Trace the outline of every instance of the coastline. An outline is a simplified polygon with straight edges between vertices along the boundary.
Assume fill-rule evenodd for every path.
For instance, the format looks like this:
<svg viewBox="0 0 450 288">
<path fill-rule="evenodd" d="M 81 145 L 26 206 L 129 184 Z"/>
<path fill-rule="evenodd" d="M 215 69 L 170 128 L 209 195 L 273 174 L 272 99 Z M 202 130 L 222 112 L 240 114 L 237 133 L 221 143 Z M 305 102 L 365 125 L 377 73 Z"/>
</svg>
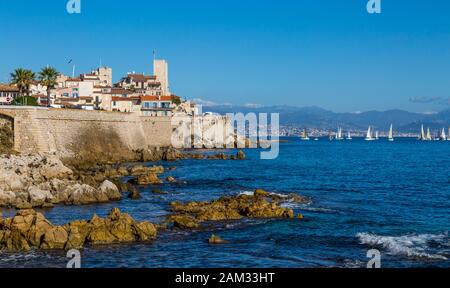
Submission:
<svg viewBox="0 0 450 288">
<path fill-rule="evenodd" d="M 106 218 L 99 218 L 94 213 L 91 220 L 79 220 L 58 226 L 53 225 L 40 213 L 32 209 L 48 210 L 58 205 L 74 206 L 83 205 L 89 209 L 89 205 L 116 202 L 127 198 L 138 201 L 141 197 L 137 186 L 156 185 L 179 182 L 174 177 L 168 176 L 162 181 L 158 176 L 167 171 L 163 166 L 145 166 L 139 163 L 154 163 L 162 161 L 174 162 L 181 159 L 210 160 L 245 160 L 245 153 L 240 149 L 236 155 L 228 155 L 223 152 L 211 154 L 214 150 L 205 150 L 194 153 L 182 152 L 172 148 L 158 148 L 139 153 L 141 162 L 127 162 L 134 159 L 122 159 L 124 162 L 114 163 L 97 158 L 96 162 L 80 163 L 81 158 L 61 160 L 54 155 L 4 155 L 0 157 L 1 166 L 0 173 L 0 208 L 16 208 L 16 215 L 10 218 L 3 218 L 0 213 L 0 251 L 28 251 L 32 249 L 47 250 L 81 248 L 85 245 L 103 245 L 153 240 L 157 238 L 157 230 L 178 229 L 201 229 L 203 222 L 213 221 L 234 220 L 245 218 L 292 218 L 303 219 L 302 215 L 295 216 L 292 209 L 279 207 L 288 199 L 299 203 L 307 200 L 295 195 L 281 196 L 257 189 L 253 195 L 239 195 L 220 198 L 210 203 L 200 202 L 192 202 L 184 204 L 175 201 L 171 204 L 173 212 L 162 223 L 136 222 L 131 215 L 121 213 L 117 208 L 112 209 Z M 214 234 L 210 244 L 222 244 L 227 242 Z M 154 188 L 154 194 L 163 193 L 160 189 Z M 175 171 L 176 166 L 170 168 Z"/>
</svg>

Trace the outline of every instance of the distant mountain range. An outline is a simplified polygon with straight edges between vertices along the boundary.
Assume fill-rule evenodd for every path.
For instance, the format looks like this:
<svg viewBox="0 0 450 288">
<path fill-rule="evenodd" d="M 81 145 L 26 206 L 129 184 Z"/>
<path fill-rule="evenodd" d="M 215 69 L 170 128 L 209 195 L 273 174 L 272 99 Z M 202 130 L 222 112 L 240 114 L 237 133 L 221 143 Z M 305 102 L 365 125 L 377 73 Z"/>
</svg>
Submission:
<svg viewBox="0 0 450 288">
<path fill-rule="evenodd" d="M 317 107 L 270 106 L 264 107 L 255 107 L 224 105 L 217 105 L 213 106 L 203 106 L 203 111 L 208 111 L 222 114 L 231 113 L 242 113 L 246 114 L 251 112 L 258 113 L 280 113 L 280 124 L 286 126 L 303 127 L 301 128 L 331 129 L 335 130 L 339 126 L 346 130 L 363 131 L 370 125 L 379 130 L 387 130 L 391 123 L 396 127 L 395 130 L 399 132 L 410 133 L 410 132 L 417 133 L 422 124 L 432 130 L 437 130 L 445 127 L 447 129 L 450 125 L 450 109 L 434 114 L 426 114 L 410 112 L 402 110 L 374 111 L 370 111 L 358 113 L 337 113 Z"/>
</svg>

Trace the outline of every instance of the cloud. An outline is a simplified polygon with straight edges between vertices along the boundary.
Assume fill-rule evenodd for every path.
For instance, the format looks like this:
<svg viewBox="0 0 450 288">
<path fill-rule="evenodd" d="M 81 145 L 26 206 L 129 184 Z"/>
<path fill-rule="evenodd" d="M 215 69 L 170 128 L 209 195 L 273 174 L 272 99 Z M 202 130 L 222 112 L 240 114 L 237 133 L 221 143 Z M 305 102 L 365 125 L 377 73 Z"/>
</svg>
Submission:
<svg viewBox="0 0 450 288">
<path fill-rule="evenodd" d="M 219 103 L 203 99 L 199 98 L 194 98 L 193 101 L 194 102 L 200 105 L 207 106 L 207 107 L 222 106 L 232 106 L 232 104 L 230 103 Z"/>
<path fill-rule="evenodd" d="M 243 105 L 243 106 L 247 108 L 260 108 L 264 106 L 260 104 L 248 103 Z"/>
<path fill-rule="evenodd" d="M 438 97 L 433 97 L 415 96 L 417 97 L 412 97 L 408 100 L 412 103 L 421 104 L 433 104 L 443 106 L 450 106 L 450 97 L 446 98 Z"/>
<path fill-rule="evenodd" d="M 416 97 L 411 97 L 409 100 L 410 102 L 415 103 L 425 104 L 430 103 L 437 103 L 441 101 L 443 99 L 440 97 L 432 97 L 418 96 L 414 96 Z"/>
</svg>

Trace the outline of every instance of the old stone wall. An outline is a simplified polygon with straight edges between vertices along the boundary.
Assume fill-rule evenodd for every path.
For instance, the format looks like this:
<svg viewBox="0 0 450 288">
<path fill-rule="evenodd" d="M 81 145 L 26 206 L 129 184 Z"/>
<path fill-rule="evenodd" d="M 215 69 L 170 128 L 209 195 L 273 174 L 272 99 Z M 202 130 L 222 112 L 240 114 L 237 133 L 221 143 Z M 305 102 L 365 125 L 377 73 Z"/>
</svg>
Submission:
<svg viewBox="0 0 450 288">
<path fill-rule="evenodd" d="M 14 150 L 21 152 L 56 152 L 61 155 L 70 155 L 77 152 L 81 145 L 89 147 L 90 143 L 103 146 L 107 148 L 115 147 L 119 144 L 132 150 L 145 149 L 151 147 L 161 147 L 176 146 L 180 148 L 202 148 L 202 142 L 206 148 L 223 148 L 223 144 L 217 143 L 217 135 L 223 135 L 219 139 L 226 139 L 225 142 L 233 141 L 233 137 L 228 134 L 231 129 L 225 129 L 231 124 L 225 117 L 197 117 L 195 121 L 189 118 L 175 121 L 170 117 L 150 117 L 142 116 L 137 113 L 127 113 L 100 111 L 92 111 L 69 109 L 52 109 L 32 107 L 1 106 L 0 111 L 0 123 L 12 121 L 14 133 Z M 180 132 L 198 134 L 193 131 L 189 123 L 200 123 L 201 139 L 196 138 L 190 143 L 175 143 L 177 138 L 173 136 Z M 188 130 L 180 129 L 180 125 L 187 125 Z"/>
</svg>

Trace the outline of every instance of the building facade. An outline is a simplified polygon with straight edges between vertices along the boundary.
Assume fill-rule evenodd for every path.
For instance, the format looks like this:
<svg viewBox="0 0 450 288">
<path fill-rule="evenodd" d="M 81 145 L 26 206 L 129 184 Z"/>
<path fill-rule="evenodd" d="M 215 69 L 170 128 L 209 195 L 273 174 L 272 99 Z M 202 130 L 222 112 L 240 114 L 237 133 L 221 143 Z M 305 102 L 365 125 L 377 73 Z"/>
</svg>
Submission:
<svg viewBox="0 0 450 288">
<path fill-rule="evenodd" d="M 16 86 L 8 84 L 1 84 L 0 82 L 0 105 L 7 105 L 11 104 L 13 100 L 19 96 L 19 90 Z"/>
</svg>

